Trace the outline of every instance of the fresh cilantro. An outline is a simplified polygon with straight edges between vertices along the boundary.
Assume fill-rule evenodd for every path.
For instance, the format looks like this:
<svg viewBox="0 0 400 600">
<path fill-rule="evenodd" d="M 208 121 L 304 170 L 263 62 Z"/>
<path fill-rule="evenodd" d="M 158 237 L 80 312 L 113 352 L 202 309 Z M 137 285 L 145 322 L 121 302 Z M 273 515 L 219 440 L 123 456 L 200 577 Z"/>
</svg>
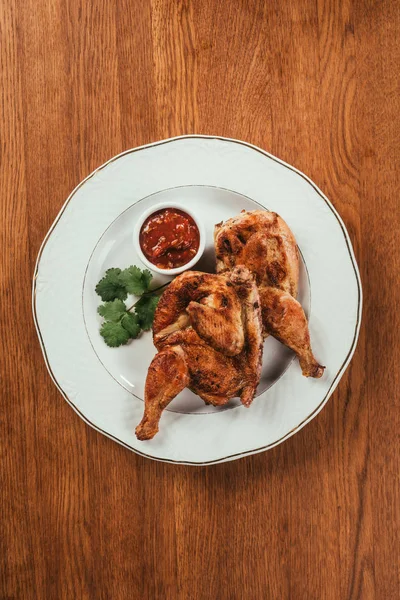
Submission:
<svg viewBox="0 0 400 600">
<path fill-rule="evenodd" d="M 157 306 L 159 300 L 159 296 L 153 295 L 145 295 L 147 296 L 142 296 L 135 306 L 135 311 L 139 319 L 140 326 L 143 330 L 147 330 L 151 329 L 154 317 L 155 310 Z"/>
<path fill-rule="evenodd" d="M 130 266 L 122 271 L 119 276 L 119 280 L 125 288 L 127 292 L 138 296 L 143 294 L 149 291 L 149 287 L 152 277 L 151 272 L 147 270 L 143 270 L 143 271 L 136 266 Z"/>
<path fill-rule="evenodd" d="M 104 277 L 100 280 L 95 289 L 97 294 L 101 297 L 104 303 L 98 307 L 98 314 L 103 317 L 104 321 L 100 329 L 100 333 L 107 345 L 111 347 L 116 347 L 127 344 L 129 340 L 137 338 L 141 331 L 151 329 L 155 311 L 159 298 L 155 293 L 165 285 L 150 291 L 150 285 L 152 278 L 152 274 L 148 269 L 143 270 L 133 265 L 125 269 L 113 268 L 107 270 Z M 140 297 L 134 305 L 127 309 L 124 301 L 130 293 Z M 136 312 L 129 312 L 134 308 Z"/>
<path fill-rule="evenodd" d="M 142 271 L 142 280 L 145 287 L 145 291 L 149 291 L 150 287 L 150 284 L 153 277 L 152 273 L 148 270 L 146 269 Z"/>
<path fill-rule="evenodd" d="M 126 306 L 124 302 L 120 299 L 116 299 L 110 302 L 106 302 L 98 307 L 97 312 L 106 320 L 112 321 L 116 322 L 120 320 L 123 315 L 126 314 Z"/>
<path fill-rule="evenodd" d="M 122 326 L 121 322 L 117 322 L 105 321 L 101 327 L 100 333 L 104 340 L 107 345 L 111 347 L 117 347 L 125 344 L 130 340 L 130 335 L 128 331 Z"/>
<path fill-rule="evenodd" d="M 121 323 L 123 327 L 129 334 L 131 338 L 136 338 L 139 334 L 141 330 L 141 327 L 139 323 L 139 319 L 137 315 L 126 311 L 121 320 Z"/>
<path fill-rule="evenodd" d="M 111 301 L 115 299 L 125 300 L 128 294 L 126 288 L 120 280 L 121 269 L 117 268 L 111 268 L 106 271 L 105 276 L 100 280 L 95 289 L 96 292 L 102 299 L 105 302 Z"/>
</svg>

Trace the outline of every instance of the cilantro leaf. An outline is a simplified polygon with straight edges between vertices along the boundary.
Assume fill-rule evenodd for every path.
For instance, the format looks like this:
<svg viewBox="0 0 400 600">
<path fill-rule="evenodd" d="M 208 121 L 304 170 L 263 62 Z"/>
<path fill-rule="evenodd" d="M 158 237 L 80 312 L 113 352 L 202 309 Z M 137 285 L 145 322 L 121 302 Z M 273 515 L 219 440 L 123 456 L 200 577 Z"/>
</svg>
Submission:
<svg viewBox="0 0 400 600">
<path fill-rule="evenodd" d="M 135 307 L 135 311 L 139 319 L 139 323 L 142 329 L 147 330 L 151 329 L 153 321 L 155 310 L 157 306 L 159 300 L 159 296 L 153 295 L 147 295 L 149 296 L 144 296 L 136 303 Z"/>
<path fill-rule="evenodd" d="M 121 269 L 117 268 L 111 268 L 106 271 L 105 276 L 100 280 L 95 289 L 96 293 L 101 297 L 104 302 L 111 301 L 117 298 L 124 301 L 127 297 L 127 292 L 123 284 L 120 280 L 119 277 L 121 273 Z"/>
<path fill-rule="evenodd" d="M 145 286 L 145 290 L 146 292 L 150 290 L 150 284 L 153 277 L 153 274 L 148 269 L 144 269 L 142 272 L 142 279 L 143 283 Z"/>
<path fill-rule="evenodd" d="M 121 319 L 121 323 L 123 327 L 129 334 L 132 338 L 136 338 L 139 334 L 141 330 L 140 324 L 139 323 L 139 319 L 137 315 L 132 313 L 126 312 Z"/>
<path fill-rule="evenodd" d="M 115 322 L 107 321 L 101 326 L 100 333 L 104 340 L 107 345 L 111 347 L 117 347 L 125 344 L 130 340 L 130 335 L 128 331 L 122 326 L 121 322 Z"/>
<path fill-rule="evenodd" d="M 141 295 L 149 290 L 149 286 L 152 278 L 152 273 L 148 270 L 142 270 L 136 266 L 130 266 L 122 271 L 119 276 L 119 281 L 129 293 L 136 295 Z"/>
<path fill-rule="evenodd" d="M 113 301 L 107 302 L 99 306 L 97 310 L 99 314 L 107 320 L 116 322 L 120 320 L 123 315 L 126 314 L 126 308 L 125 303 L 121 300 L 117 298 Z"/>
<path fill-rule="evenodd" d="M 141 331 L 151 329 L 159 297 L 154 293 L 163 288 L 167 283 L 153 291 L 150 290 L 150 284 L 153 276 L 149 270 L 132 265 L 124 270 L 117 268 L 108 269 L 95 288 L 97 293 L 103 299 L 103 304 L 98 307 L 98 314 L 102 316 L 104 321 L 100 328 L 100 333 L 107 345 L 111 347 L 116 347 L 127 344 L 130 339 L 137 338 Z M 135 312 L 128 311 L 124 301 L 127 297 L 128 293 L 140 296 L 139 300 L 134 304 Z"/>
</svg>

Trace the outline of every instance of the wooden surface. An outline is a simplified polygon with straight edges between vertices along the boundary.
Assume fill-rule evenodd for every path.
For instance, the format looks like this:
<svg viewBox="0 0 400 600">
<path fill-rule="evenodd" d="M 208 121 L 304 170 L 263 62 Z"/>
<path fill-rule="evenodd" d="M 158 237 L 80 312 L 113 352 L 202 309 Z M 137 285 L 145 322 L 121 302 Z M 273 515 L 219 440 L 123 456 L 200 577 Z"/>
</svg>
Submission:
<svg viewBox="0 0 400 600">
<path fill-rule="evenodd" d="M 400 380 L 399 299 L 399 123 L 400 5 L 399 1 L 217 0 L 44 0 L 4 0 L 0 7 L 1 336 L 0 483 L 0 599 L 200 599 L 391 600 L 399 597 L 399 413 Z M 89 428 L 62 399 L 48 376 L 33 326 L 30 305 L 31 278 L 39 245 L 68 194 L 82 178 L 110 157 L 130 147 L 183 133 L 206 133 L 239 138 L 261 146 L 307 173 L 330 198 L 348 226 L 360 266 L 365 297 L 362 333 L 354 359 L 326 408 L 303 431 L 272 451 L 226 464 L 201 468 L 181 467 L 144 460 Z"/>
</svg>

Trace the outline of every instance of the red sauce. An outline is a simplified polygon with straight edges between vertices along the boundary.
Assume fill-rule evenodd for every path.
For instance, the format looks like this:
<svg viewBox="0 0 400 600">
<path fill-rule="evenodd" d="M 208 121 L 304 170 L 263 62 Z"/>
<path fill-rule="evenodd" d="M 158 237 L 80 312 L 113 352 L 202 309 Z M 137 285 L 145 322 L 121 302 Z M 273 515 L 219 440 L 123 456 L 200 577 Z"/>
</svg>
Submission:
<svg viewBox="0 0 400 600">
<path fill-rule="evenodd" d="M 177 268 L 186 264 L 196 255 L 199 248 L 200 238 L 198 227 L 192 217 L 185 212 L 174 208 L 166 208 L 155 212 L 146 219 L 141 228 L 139 238 L 139 242 L 142 250 L 147 259 L 158 268 L 165 269 Z"/>
</svg>

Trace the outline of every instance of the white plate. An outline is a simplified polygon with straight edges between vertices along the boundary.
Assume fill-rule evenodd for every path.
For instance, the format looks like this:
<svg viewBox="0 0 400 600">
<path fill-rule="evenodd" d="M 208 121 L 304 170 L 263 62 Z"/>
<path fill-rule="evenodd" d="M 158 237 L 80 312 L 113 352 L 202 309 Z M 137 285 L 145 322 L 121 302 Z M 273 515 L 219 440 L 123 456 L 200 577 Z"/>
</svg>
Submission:
<svg viewBox="0 0 400 600">
<path fill-rule="evenodd" d="M 98 430 L 138 453 L 159 460 L 191 464 L 206 464 L 230 460 L 271 448 L 296 432 L 319 412 L 337 385 L 355 350 L 361 319 L 361 283 L 349 236 L 338 214 L 322 192 L 303 174 L 260 149 L 240 141 L 204 136 L 185 136 L 130 150 L 112 159 L 89 176 L 72 192 L 42 244 L 37 261 L 33 289 L 33 312 L 47 367 L 60 392 L 83 419 Z M 320 380 L 303 378 L 297 361 L 288 350 L 271 338 L 266 340 L 262 376 L 257 397 L 248 410 L 235 399 L 222 409 L 207 406 L 187 389 L 173 401 L 162 416 L 159 432 L 152 441 L 139 442 L 133 431 L 143 413 L 143 388 L 148 366 L 155 352 L 150 333 L 118 349 L 107 348 L 99 334 L 100 319 L 95 311 L 100 301 L 93 289 L 106 269 L 112 266 L 122 267 L 140 263 L 133 246 L 132 235 L 135 221 L 146 208 L 169 199 L 185 203 L 204 221 L 206 229 L 206 253 L 195 269 L 211 271 L 214 263 L 212 236 L 213 224 L 237 214 L 242 210 L 263 207 L 276 211 L 285 219 L 295 234 L 302 256 L 299 299 L 310 319 L 310 332 L 314 352 L 318 360 L 328 367 Z M 155 275 L 155 283 L 163 283 L 163 277 Z"/>
</svg>

